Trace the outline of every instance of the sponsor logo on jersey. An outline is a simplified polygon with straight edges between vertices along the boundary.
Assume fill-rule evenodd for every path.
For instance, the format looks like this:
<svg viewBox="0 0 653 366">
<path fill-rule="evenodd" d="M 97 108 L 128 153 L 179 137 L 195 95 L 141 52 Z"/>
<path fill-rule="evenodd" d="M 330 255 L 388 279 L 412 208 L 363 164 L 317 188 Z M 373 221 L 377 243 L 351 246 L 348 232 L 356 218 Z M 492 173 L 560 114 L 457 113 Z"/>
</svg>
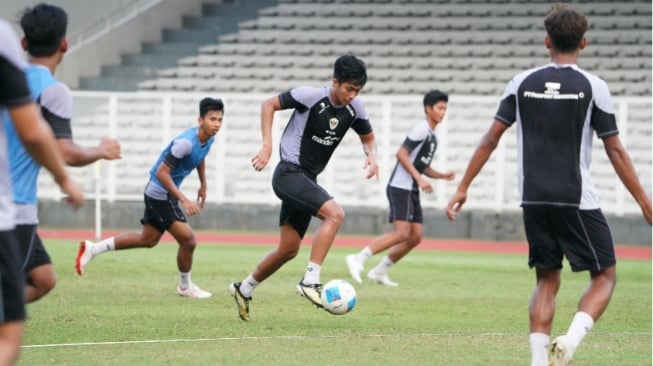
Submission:
<svg viewBox="0 0 653 366">
<path fill-rule="evenodd" d="M 555 82 L 546 82 L 544 85 L 545 89 L 544 93 L 540 93 L 532 91 L 524 91 L 523 97 L 527 98 L 540 99 L 565 100 L 578 100 L 584 98 L 584 92 L 564 94 L 560 94 L 561 83 Z"/>
<path fill-rule="evenodd" d="M 311 138 L 313 141 L 324 146 L 331 146 L 335 144 L 336 142 L 340 140 L 340 138 L 336 136 L 328 136 L 323 138 L 318 136 L 313 135 Z"/>
<path fill-rule="evenodd" d="M 325 104 L 327 103 L 321 102 L 320 105 L 320 111 L 319 109 L 318 114 L 320 114 L 326 110 L 329 106 L 329 105 Z"/>
</svg>

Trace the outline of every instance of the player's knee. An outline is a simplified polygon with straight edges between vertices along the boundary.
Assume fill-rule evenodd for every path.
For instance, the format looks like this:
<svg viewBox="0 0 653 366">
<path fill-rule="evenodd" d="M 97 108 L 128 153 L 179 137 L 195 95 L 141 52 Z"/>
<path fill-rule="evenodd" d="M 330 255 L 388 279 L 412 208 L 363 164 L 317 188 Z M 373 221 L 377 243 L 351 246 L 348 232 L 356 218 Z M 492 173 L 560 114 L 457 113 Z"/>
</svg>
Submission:
<svg viewBox="0 0 653 366">
<path fill-rule="evenodd" d="M 417 246 L 421 243 L 422 239 L 422 236 L 420 235 L 413 235 L 409 237 L 407 241 L 410 247 L 413 248 Z"/>
<path fill-rule="evenodd" d="M 343 209 L 339 206 L 338 207 L 333 209 L 329 214 L 330 215 L 326 218 L 338 224 L 340 224 L 344 221 L 345 217 L 345 213 Z"/>
<path fill-rule="evenodd" d="M 299 247 L 295 248 L 279 249 L 278 252 L 279 256 L 285 261 L 287 261 L 291 260 L 297 256 L 299 252 Z"/>
</svg>

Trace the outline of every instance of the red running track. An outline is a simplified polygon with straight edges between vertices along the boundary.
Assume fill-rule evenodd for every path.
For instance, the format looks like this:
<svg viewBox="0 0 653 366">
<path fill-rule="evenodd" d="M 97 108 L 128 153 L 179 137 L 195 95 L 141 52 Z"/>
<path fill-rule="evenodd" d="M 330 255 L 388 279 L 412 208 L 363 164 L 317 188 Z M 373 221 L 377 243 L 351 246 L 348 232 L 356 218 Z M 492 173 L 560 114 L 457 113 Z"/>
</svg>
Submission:
<svg viewBox="0 0 653 366">
<path fill-rule="evenodd" d="M 505 242 L 425 238 L 417 249 L 430 250 L 487 253 L 527 254 L 528 248 L 526 242 Z M 198 242 L 203 243 L 263 245 L 267 246 L 276 245 L 278 241 L 278 234 L 226 233 L 197 231 L 196 236 Z M 76 242 L 86 239 L 94 240 L 95 232 L 91 230 L 47 229 L 39 229 L 39 236 L 44 239 L 52 239 L 69 240 Z M 615 247 L 617 258 L 622 259 L 652 260 L 652 250 L 650 246 L 629 246 L 619 245 Z M 371 241 L 373 237 L 338 235 L 333 246 L 342 247 L 353 247 L 362 248 Z M 167 233 L 163 236 L 162 242 L 174 242 L 173 238 Z M 102 237 L 108 237 L 121 232 L 115 231 L 105 231 Z M 311 236 L 306 236 L 302 245 L 310 245 Z"/>
</svg>

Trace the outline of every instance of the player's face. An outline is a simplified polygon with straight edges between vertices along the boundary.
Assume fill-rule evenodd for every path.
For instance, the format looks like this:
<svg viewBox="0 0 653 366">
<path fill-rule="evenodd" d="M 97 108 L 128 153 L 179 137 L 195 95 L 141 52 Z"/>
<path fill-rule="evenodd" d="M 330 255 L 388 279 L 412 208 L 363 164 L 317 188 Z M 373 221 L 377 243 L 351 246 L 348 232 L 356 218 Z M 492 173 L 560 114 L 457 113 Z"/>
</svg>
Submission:
<svg viewBox="0 0 653 366">
<path fill-rule="evenodd" d="M 199 123 L 201 128 L 205 131 L 207 135 L 212 136 L 216 135 L 222 126 L 223 118 L 223 111 L 212 110 L 212 111 L 207 112 L 205 116 L 199 118 Z"/>
<path fill-rule="evenodd" d="M 337 105 L 347 105 L 358 95 L 362 88 L 362 86 L 354 84 L 350 82 L 339 82 L 334 78 L 331 93 L 331 97 L 332 101 Z"/>
<path fill-rule="evenodd" d="M 447 108 L 447 102 L 443 101 L 439 101 L 432 106 L 426 106 L 425 110 L 429 120 L 436 124 L 436 125 L 442 121 L 445 115 Z"/>
</svg>

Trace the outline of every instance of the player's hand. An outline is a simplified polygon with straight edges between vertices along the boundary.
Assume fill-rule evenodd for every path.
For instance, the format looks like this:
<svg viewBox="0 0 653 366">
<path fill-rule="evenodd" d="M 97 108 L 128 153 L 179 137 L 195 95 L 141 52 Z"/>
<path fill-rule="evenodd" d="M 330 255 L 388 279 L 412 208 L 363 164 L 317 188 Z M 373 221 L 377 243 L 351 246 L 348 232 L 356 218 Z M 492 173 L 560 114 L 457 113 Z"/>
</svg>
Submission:
<svg viewBox="0 0 653 366">
<path fill-rule="evenodd" d="M 431 193 L 433 192 L 433 188 L 430 182 L 422 177 L 420 176 L 417 181 L 417 183 L 420 189 L 426 193 Z"/>
<path fill-rule="evenodd" d="M 189 216 L 199 215 L 200 214 L 200 210 L 196 203 L 191 201 L 187 199 L 185 199 L 182 203 L 184 209 Z"/>
<path fill-rule="evenodd" d="M 121 148 L 119 143 L 116 139 L 108 138 L 103 138 L 99 145 L 103 152 L 104 159 L 108 160 L 121 159 Z"/>
<path fill-rule="evenodd" d="M 201 186 L 198 191 L 197 202 L 198 203 L 200 208 L 203 209 L 205 205 L 206 195 L 206 186 Z"/>
<path fill-rule="evenodd" d="M 84 201 L 84 196 L 83 191 L 80 185 L 72 179 L 70 177 L 66 177 L 65 179 L 57 183 L 65 195 L 64 201 L 72 206 L 76 209 L 82 205 Z"/>
<path fill-rule="evenodd" d="M 367 169 L 366 179 L 369 179 L 375 176 L 378 181 L 378 175 L 379 167 L 375 159 L 371 158 L 367 156 L 363 165 L 363 169 Z"/>
<path fill-rule="evenodd" d="M 455 172 L 453 171 L 449 171 L 444 173 L 443 174 L 442 179 L 449 181 L 455 179 Z"/>
<path fill-rule="evenodd" d="M 454 221 L 456 218 L 456 214 L 462 209 L 462 205 L 466 202 L 467 196 L 466 191 L 457 190 L 453 197 L 449 202 L 446 209 L 446 214 L 449 220 Z"/>
<path fill-rule="evenodd" d="M 251 159 L 253 168 L 257 171 L 261 171 L 269 162 L 272 150 L 272 147 L 267 145 L 263 145 L 256 155 Z"/>
</svg>

